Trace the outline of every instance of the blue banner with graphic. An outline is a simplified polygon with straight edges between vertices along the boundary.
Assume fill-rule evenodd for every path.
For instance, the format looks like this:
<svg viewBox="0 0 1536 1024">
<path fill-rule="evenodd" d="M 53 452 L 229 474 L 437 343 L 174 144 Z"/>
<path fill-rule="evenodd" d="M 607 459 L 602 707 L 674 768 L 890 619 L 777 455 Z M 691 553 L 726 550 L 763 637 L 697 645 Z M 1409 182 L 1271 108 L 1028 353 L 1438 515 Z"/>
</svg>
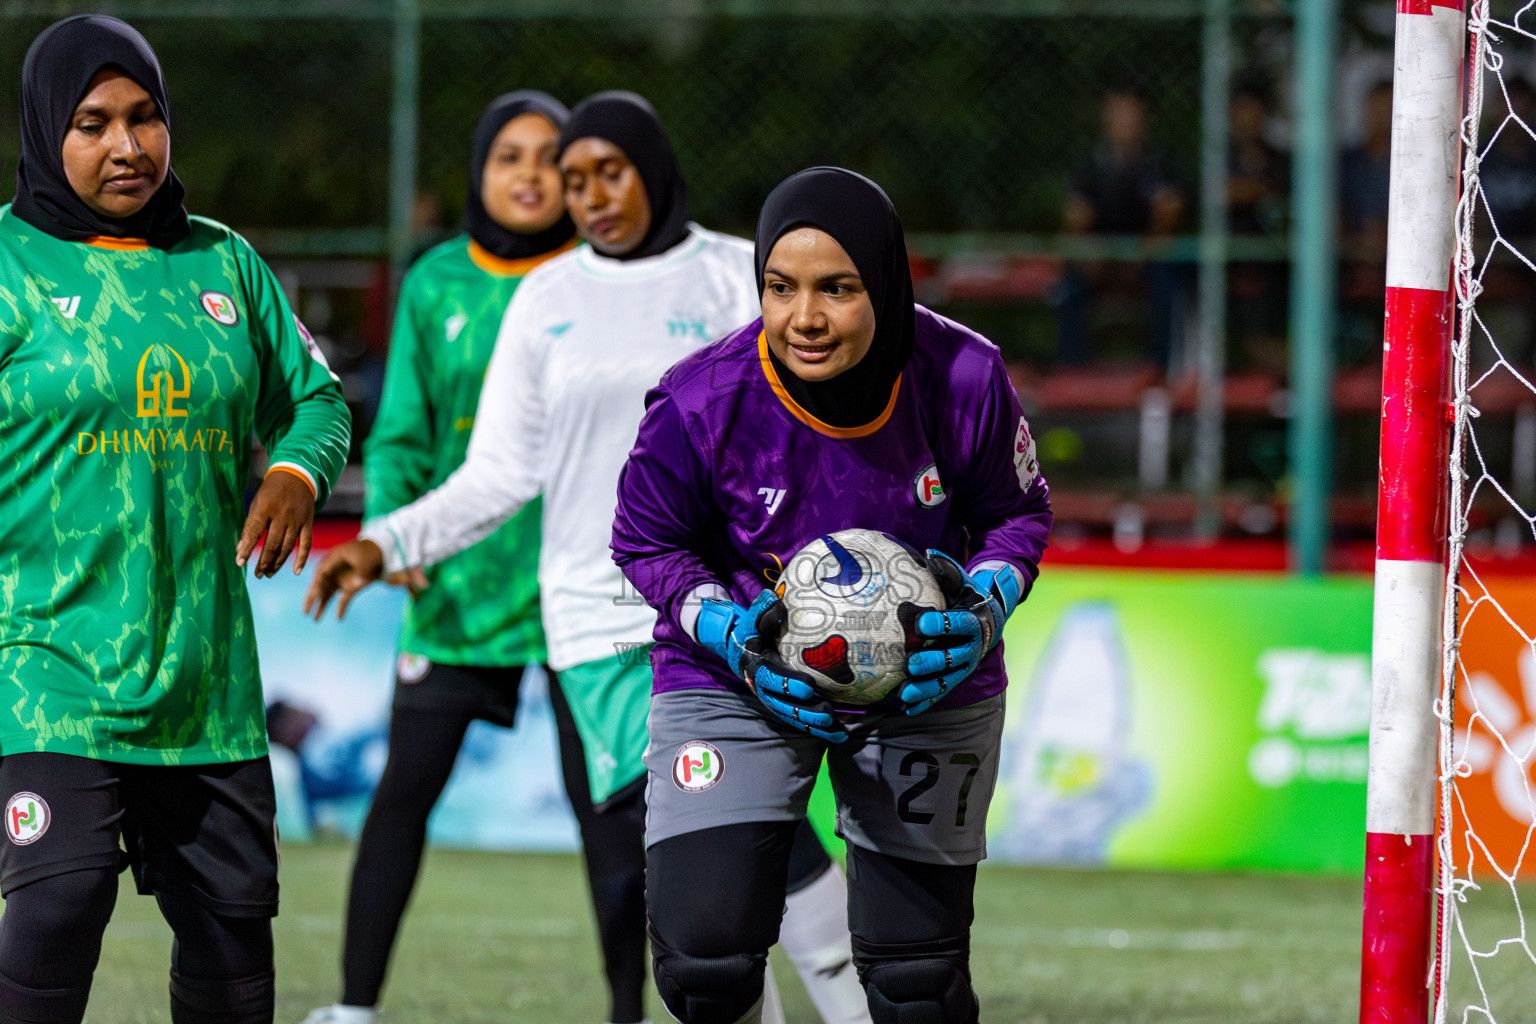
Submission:
<svg viewBox="0 0 1536 1024">
<path fill-rule="evenodd" d="M 990 857 L 1005 862 L 1145 867 L 1358 870 L 1363 862 L 1365 758 L 1370 702 L 1371 585 L 1365 576 L 1308 581 L 1275 575 L 1047 568 L 1032 595 L 1008 623 L 1006 656 L 1011 680 L 996 792 L 988 821 Z M 284 836 L 293 841 L 323 833 L 355 837 L 384 762 L 403 592 L 376 586 L 355 599 L 345 622 L 310 623 L 299 611 L 306 580 L 284 574 L 252 584 Z M 488 849 L 571 850 L 577 833 L 562 790 L 551 711 L 543 675 L 535 671 L 525 681 L 517 728 L 472 725 L 454 774 L 429 826 L 433 842 Z M 832 804 L 823 786 L 813 800 L 813 818 L 828 831 Z"/>
<path fill-rule="evenodd" d="M 268 713 L 274 775 L 278 787 L 280 832 L 286 841 L 305 841 L 319 835 L 356 837 L 385 762 L 398 637 L 405 598 L 402 590 L 381 586 L 369 587 L 352 602 L 346 620 L 309 621 L 300 610 L 311 569 L 299 578 L 288 572 L 250 583 Z M 561 783 L 553 719 L 542 671 L 525 673 L 515 729 L 506 729 L 475 721 L 468 731 L 454 773 L 428 824 L 432 842 L 470 848 L 560 851 L 577 849 L 577 832 Z"/>
</svg>

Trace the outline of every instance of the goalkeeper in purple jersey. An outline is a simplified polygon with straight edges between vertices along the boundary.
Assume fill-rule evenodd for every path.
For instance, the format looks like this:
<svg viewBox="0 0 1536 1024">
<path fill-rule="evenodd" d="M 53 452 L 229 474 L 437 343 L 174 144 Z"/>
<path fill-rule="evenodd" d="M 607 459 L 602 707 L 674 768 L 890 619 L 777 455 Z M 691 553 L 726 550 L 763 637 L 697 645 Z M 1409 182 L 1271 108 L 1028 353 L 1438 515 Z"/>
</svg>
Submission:
<svg viewBox="0 0 1536 1024">
<path fill-rule="evenodd" d="M 825 755 L 837 796 L 839 831 L 848 842 L 849 919 L 855 957 L 874 1024 L 976 1024 L 979 1011 L 967 966 L 976 864 L 985 856 L 985 818 L 996 776 L 1006 678 L 998 636 L 1036 576 L 1051 523 L 1047 486 L 1038 473 L 1033 440 L 997 349 L 978 335 L 915 304 L 900 221 L 882 189 L 841 168 L 814 168 L 783 181 L 764 203 L 755 243 L 763 317 L 677 363 L 647 397 L 647 412 L 620 482 L 613 545 L 616 561 L 658 614 L 650 722 L 647 890 L 658 988 L 672 1013 L 685 1024 L 756 1022 L 764 960 L 778 928 L 789 844 Z M 915 621 L 926 647 L 909 656 L 909 679 L 893 696 L 858 715 L 843 714 L 782 660 L 775 643 L 785 621 L 783 603 L 764 585 L 804 544 L 847 527 L 886 531 L 922 551 L 948 602 L 948 610 L 925 612 Z M 701 750 L 714 762 L 702 775 L 678 769 L 702 761 Z"/>
</svg>

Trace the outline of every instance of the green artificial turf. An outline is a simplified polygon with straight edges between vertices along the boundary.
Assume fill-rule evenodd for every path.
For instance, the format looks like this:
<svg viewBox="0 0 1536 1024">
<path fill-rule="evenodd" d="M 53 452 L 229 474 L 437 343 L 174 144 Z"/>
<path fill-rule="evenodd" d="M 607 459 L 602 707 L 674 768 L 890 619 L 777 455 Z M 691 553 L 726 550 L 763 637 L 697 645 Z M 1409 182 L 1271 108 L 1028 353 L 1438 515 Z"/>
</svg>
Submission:
<svg viewBox="0 0 1536 1024">
<path fill-rule="evenodd" d="M 1344 1022 L 1356 1019 L 1359 963 L 1360 882 L 1356 878 L 1061 871 L 983 867 L 978 885 L 972 966 L 986 1024 L 1110 1024 L 1114 1022 Z M 579 860 L 568 855 L 506 855 L 438 850 L 431 852 L 397 951 L 384 1001 L 385 1021 L 440 1024 L 600 1024 L 607 1009 Z M 282 862 L 283 912 L 276 922 L 279 1024 L 297 1024 L 310 1009 L 337 997 L 341 917 L 351 859 L 349 846 L 285 847 Z M 87 1024 L 131 1024 L 169 1021 L 165 995 L 170 936 L 150 899 L 137 897 L 126 884 L 105 944 Z M 1489 966 L 1499 1024 L 1531 1020 L 1536 965 L 1503 954 Z M 812 1024 L 817 1020 L 790 967 L 775 963 L 790 1024 Z M 1484 930 L 1513 936 L 1515 919 L 1505 906 L 1502 922 L 1485 913 Z M 659 1022 L 667 1019 L 652 993 L 649 1012 Z"/>
</svg>

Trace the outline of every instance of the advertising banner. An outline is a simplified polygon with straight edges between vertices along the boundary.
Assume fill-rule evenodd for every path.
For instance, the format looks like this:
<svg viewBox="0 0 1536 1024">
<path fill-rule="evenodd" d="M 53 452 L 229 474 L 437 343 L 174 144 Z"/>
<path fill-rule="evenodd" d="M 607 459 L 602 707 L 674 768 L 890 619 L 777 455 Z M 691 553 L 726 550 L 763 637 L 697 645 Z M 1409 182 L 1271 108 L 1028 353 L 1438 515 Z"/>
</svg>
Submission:
<svg viewBox="0 0 1536 1024">
<path fill-rule="evenodd" d="M 1460 671 L 1456 679 L 1455 748 L 1460 764 L 1452 809 L 1454 857 L 1460 876 L 1469 864 L 1474 874 L 1518 877 L 1536 829 L 1536 657 L 1531 634 L 1536 631 L 1536 583 L 1527 578 L 1477 577 L 1462 575 Z"/>
<path fill-rule="evenodd" d="M 1000 782 L 988 825 L 991 856 L 1011 862 L 1100 864 L 1139 868 L 1334 870 L 1362 868 L 1367 738 L 1370 710 L 1371 583 L 1363 576 L 1306 581 L 1279 575 L 1055 569 L 1045 572 L 1005 634 L 1011 687 Z"/>
<path fill-rule="evenodd" d="M 280 832 L 285 841 L 305 841 L 320 833 L 355 838 L 384 765 L 397 658 L 396 645 L 406 595 L 399 589 L 374 585 L 358 595 L 341 623 L 331 614 L 321 623 L 310 622 L 301 612 L 303 594 L 318 558 L 302 578 L 285 571 L 250 584 L 267 706 L 274 775 L 278 788 Z M 428 824 L 432 842 L 471 848 L 535 850 L 576 850 L 577 834 L 560 779 L 553 719 L 543 674 L 535 669 L 524 676 L 516 729 L 507 730 L 476 721 L 470 727 L 452 777 Z"/>
<path fill-rule="evenodd" d="M 1202 869 L 1358 870 L 1363 862 L 1364 788 L 1370 697 L 1371 584 L 1366 576 L 1303 581 L 1276 574 L 1105 570 L 1050 566 L 1007 630 L 1006 652 L 1011 682 L 998 785 L 989 820 L 990 857 L 1001 862 Z M 299 612 L 305 580 L 282 574 L 251 584 L 283 797 L 284 835 L 295 840 L 322 830 L 354 836 L 383 763 L 402 593 L 373 587 L 354 602 L 346 622 L 308 623 Z M 553 727 L 542 678 L 534 674 L 524 689 L 519 724 L 513 731 L 476 723 L 430 829 L 437 843 L 500 849 L 575 849 L 575 831 L 560 786 Z M 829 819 L 831 802 L 823 790 L 813 802 L 813 815 Z M 1506 671 L 1499 689 L 1517 699 L 1520 677 Z"/>
</svg>

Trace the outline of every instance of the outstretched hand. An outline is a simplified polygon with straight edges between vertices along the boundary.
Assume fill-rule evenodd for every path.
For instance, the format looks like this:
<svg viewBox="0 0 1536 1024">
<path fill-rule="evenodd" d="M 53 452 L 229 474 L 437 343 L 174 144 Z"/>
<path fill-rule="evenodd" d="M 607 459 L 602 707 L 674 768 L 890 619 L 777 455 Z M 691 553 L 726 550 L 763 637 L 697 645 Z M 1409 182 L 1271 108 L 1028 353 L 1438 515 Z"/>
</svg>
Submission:
<svg viewBox="0 0 1536 1024">
<path fill-rule="evenodd" d="M 322 561 L 306 593 L 303 606 L 304 613 L 320 621 L 332 597 L 339 591 L 341 595 L 337 608 L 337 619 L 343 618 L 352 599 L 360 590 L 383 576 L 384 560 L 383 552 L 375 542 L 364 539 L 356 539 L 332 549 Z"/>
<path fill-rule="evenodd" d="M 243 569 L 264 534 L 266 538 L 254 572 L 256 578 L 273 577 L 290 555 L 295 554 L 293 572 L 298 575 L 305 566 L 312 545 L 312 530 L 315 511 L 315 496 L 305 481 L 291 472 L 269 472 L 255 495 L 237 545 L 236 561 Z"/>
</svg>

